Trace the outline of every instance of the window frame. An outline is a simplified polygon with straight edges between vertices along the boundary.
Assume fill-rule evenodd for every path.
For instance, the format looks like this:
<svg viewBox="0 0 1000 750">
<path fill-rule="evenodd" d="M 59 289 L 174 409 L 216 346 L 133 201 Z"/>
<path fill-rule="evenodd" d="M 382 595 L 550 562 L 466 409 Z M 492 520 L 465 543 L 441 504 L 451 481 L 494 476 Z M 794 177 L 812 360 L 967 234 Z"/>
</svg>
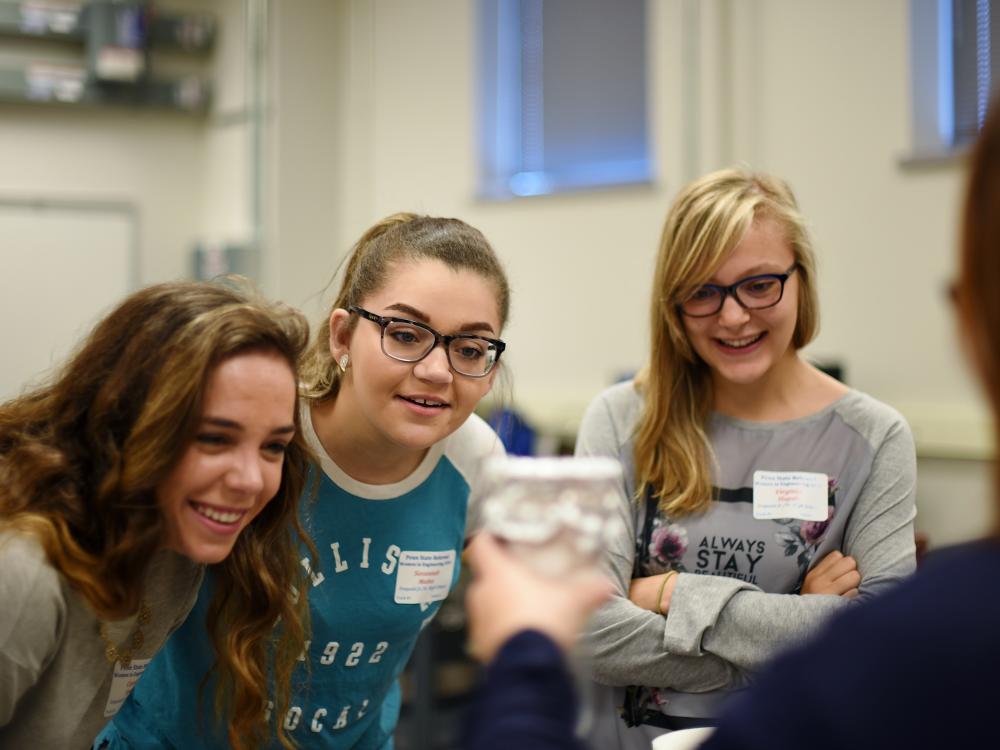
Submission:
<svg viewBox="0 0 1000 750">
<path fill-rule="evenodd" d="M 973 139 L 956 140 L 955 88 L 953 59 L 954 51 L 953 32 L 954 24 L 952 0 L 910 0 L 910 22 L 911 125 L 912 129 L 911 153 L 900 161 L 905 166 L 917 166 L 957 160 L 964 155 Z M 1000 14 L 1000 6 L 995 9 Z"/>
<path fill-rule="evenodd" d="M 546 163 L 544 141 L 545 91 L 542 69 L 544 34 L 540 16 L 535 23 L 522 24 L 525 14 L 541 14 L 544 0 L 477 0 L 477 103 L 478 123 L 477 194 L 481 199 L 500 200 L 653 183 L 656 177 L 652 144 L 648 87 L 649 61 L 644 21 L 642 42 L 643 90 L 641 106 L 642 158 L 630 159 L 581 161 L 555 169 Z M 638 0 L 644 20 L 648 13 L 648 0 Z"/>
</svg>

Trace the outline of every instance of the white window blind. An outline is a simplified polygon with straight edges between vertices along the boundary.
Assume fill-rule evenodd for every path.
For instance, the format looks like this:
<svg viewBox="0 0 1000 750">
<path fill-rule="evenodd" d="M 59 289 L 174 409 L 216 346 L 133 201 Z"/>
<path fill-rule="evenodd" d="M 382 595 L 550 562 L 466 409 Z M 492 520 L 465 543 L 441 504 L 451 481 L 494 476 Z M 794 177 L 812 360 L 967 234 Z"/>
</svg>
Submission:
<svg viewBox="0 0 1000 750">
<path fill-rule="evenodd" d="M 951 23 L 952 137 L 953 146 L 963 143 L 975 137 L 982 125 L 995 84 L 1000 78 L 1000 48 L 998 34 L 1000 30 L 1000 5 L 990 0 L 949 0 Z"/>
<path fill-rule="evenodd" d="M 480 158 L 479 190 L 482 195 L 496 198 L 545 194 L 565 190 L 649 181 L 652 177 L 648 138 L 646 86 L 645 0 L 480 0 L 478 5 Z"/>
</svg>

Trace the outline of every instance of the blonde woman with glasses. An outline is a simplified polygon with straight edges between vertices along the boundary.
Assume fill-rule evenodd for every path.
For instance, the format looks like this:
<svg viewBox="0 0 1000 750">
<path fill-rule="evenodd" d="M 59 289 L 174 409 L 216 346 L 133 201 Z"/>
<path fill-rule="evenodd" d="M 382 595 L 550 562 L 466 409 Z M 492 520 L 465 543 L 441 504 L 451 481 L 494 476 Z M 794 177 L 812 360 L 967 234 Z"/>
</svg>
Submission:
<svg viewBox="0 0 1000 750">
<path fill-rule="evenodd" d="M 729 706 L 703 750 L 791 750 L 807 746 L 817 749 L 880 750 L 891 747 L 921 749 L 988 747 L 996 744 L 997 675 L 1000 671 L 1000 599 L 994 595 L 1000 575 L 1000 502 L 995 462 L 990 527 L 982 529 L 983 538 L 931 553 L 916 576 L 883 598 L 840 615 L 806 644 L 782 656 L 760 674 L 754 685 Z M 993 417 L 995 445 L 1000 432 L 1000 319 L 1000 223 L 1000 105 L 995 99 L 968 160 L 970 172 L 966 187 L 956 283 L 952 288 L 959 338 Z"/>
<path fill-rule="evenodd" d="M 649 747 L 649 739 L 672 729 L 711 724 L 721 699 L 779 649 L 810 632 L 831 613 L 890 588 L 914 570 L 914 445 L 907 425 L 895 410 L 821 372 L 800 354 L 818 328 L 815 259 L 791 189 L 774 177 L 730 169 L 707 175 L 682 189 L 667 217 L 657 258 L 651 309 L 651 352 L 649 362 L 636 379 L 605 390 L 588 408 L 578 437 L 577 454 L 613 456 L 626 465 L 620 508 L 628 530 L 608 552 L 607 563 L 618 593 L 595 617 L 590 635 L 596 653 L 595 676 L 605 686 L 592 741 L 595 747 Z"/>
</svg>

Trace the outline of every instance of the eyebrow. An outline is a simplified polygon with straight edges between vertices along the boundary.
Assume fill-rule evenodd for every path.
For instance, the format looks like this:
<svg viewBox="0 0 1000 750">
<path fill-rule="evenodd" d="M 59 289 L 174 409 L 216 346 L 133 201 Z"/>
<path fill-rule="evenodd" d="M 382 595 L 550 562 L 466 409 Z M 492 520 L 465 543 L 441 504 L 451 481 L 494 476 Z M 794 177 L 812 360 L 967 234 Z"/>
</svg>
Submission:
<svg viewBox="0 0 1000 750">
<path fill-rule="evenodd" d="M 786 269 L 770 262 L 764 262 L 756 265 L 746 270 L 747 271 L 737 278 L 735 283 L 747 278 L 759 275 L 780 275 L 784 273 Z M 710 283 L 717 283 L 710 280 Z M 712 279 L 717 278 L 713 276 Z"/>
<path fill-rule="evenodd" d="M 393 310 L 401 312 L 419 321 L 429 325 L 430 321 L 429 317 L 424 313 L 413 307 L 404 303 L 394 303 L 384 308 L 387 310 Z M 491 333 L 495 333 L 492 325 L 487 322 L 473 322 L 461 325 L 457 330 L 459 332 L 467 332 L 488 331 Z"/>
<path fill-rule="evenodd" d="M 243 426 L 239 422 L 219 417 L 207 417 L 202 420 L 202 424 L 215 426 L 227 429 L 242 430 Z M 293 434 L 296 429 L 293 424 L 276 427 L 271 430 L 270 434 L 282 435 L 287 434 Z"/>
</svg>

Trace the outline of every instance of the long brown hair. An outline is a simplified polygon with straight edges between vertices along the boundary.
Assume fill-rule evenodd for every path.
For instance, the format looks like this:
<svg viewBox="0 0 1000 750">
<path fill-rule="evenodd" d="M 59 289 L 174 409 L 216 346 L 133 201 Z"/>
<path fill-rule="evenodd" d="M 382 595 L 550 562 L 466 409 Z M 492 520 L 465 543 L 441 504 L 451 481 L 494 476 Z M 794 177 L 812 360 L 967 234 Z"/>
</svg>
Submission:
<svg viewBox="0 0 1000 750">
<path fill-rule="evenodd" d="M 510 290 L 506 275 L 494 251 L 480 231 L 457 219 L 423 216 L 411 213 L 396 213 L 383 219 L 368 229 L 352 248 L 346 264 L 341 286 L 330 312 L 359 304 L 368 296 L 382 287 L 393 265 L 401 261 L 427 259 L 439 260 L 452 269 L 476 272 L 495 285 L 501 327 L 506 323 L 510 305 Z M 329 315 L 318 328 L 303 365 L 304 396 L 319 401 L 336 398 L 342 373 L 333 361 L 329 342 L 330 332 Z"/>
<path fill-rule="evenodd" d="M 691 348 L 677 305 L 711 278 L 756 220 L 775 220 L 783 229 L 795 256 L 799 286 L 798 309 L 792 344 L 797 350 L 809 342 L 818 331 L 818 308 L 815 284 L 815 261 L 809 237 L 790 187 L 775 177 L 728 168 L 705 176 L 684 187 L 669 210 L 661 238 L 654 276 L 650 315 L 651 336 L 650 361 L 636 380 L 643 393 L 644 405 L 635 440 L 636 488 L 640 494 L 649 485 L 665 513 L 675 516 L 704 510 L 712 499 L 711 451 L 705 427 L 712 407 L 711 379 L 708 367 Z"/>
<path fill-rule="evenodd" d="M 52 564 L 101 619 L 120 619 L 138 611 L 147 566 L 163 543 L 163 524 L 156 491 L 193 439 L 201 419 L 204 394 L 211 372 L 223 361 L 247 351 L 271 351 L 283 357 L 294 374 L 308 340 L 308 328 L 303 316 L 287 307 L 265 303 L 249 287 L 193 282 L 159 284 L 134 293 L 102 320 L 51 382 L 0 406 L 0 525 L 36 534 Z M 299 429 L 286 452 L 279 491 L 239 537 L 230 556 L 218 566 L 217 594 L 210 608 L 209 626 L 218 661 L 220 697 L 227 706 L 230 744 L 239 748 L 262 741 L 270 673 L 267 654 L 278 619 L 275 671 L 278 704 L 288 705 L 289 676 L 305 641 L 308 621 L 304 597 L 294 602 L 289 592 L 300 583 L 297 549 L 304 535 L 299 524 L 298 505 L 312 457 Z M 289 743 L 279 723 L 277 730 L 284 744 Z"/>
<path fill-rule="evenodd" d="M 974 366 L 993 411 L 995 443 L 1000 446 L 1000 295 L 996 292 L 1000 284 L 1000 100 L 994 99 L 972 153 L 964 206 L 956 303 L 960 321 L 967 338 Z M 1000 509 L 1000 468 L 995 468 L 995 512 Z M 994 535 L 1000 535 L 1000 515 L 994 518 Z"/>
</svg>

